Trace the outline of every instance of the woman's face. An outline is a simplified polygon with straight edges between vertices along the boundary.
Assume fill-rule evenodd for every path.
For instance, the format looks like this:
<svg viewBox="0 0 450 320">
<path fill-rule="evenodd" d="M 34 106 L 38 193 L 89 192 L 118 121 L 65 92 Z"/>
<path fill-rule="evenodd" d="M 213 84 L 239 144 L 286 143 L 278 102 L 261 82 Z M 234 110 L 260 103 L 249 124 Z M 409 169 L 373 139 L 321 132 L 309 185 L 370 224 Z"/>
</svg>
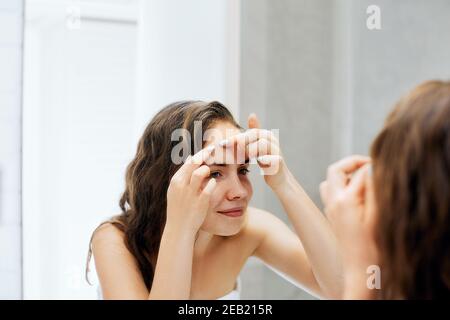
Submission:
<svg viewBox="0 0 450 320">
<path fill-rule="evenodd" d="M 253 193 L 251 183 L 247 176 L 249 164 L 247 160 L 246 163 L 237 163 L 232 147 L 227 149 L 221 149 L 220 152 L 215 152 L 211 160 L 212 163 L 208 162 L 211 173 L 211 177 L 216 179 L 216 186 L 210 198 L 210 208 L 201 229 L 212 234 L 224 236 L 230 236 L 238 233 L 244 225 L 247 219 L 246 210 Z M 204 142 L 204 147 L 211 145 L 215 145 L 222 140 L 240 133 L 239 129 L 229 122 L 217 122 L 214 126 L 205 132 Z"/>
</svg>

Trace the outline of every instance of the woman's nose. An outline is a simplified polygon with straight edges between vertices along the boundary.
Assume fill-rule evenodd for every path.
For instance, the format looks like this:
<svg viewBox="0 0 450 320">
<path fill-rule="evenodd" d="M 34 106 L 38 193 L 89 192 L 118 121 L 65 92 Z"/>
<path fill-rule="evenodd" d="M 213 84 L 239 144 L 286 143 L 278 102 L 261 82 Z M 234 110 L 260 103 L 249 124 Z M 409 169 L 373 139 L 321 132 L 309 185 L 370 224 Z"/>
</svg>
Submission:
<svg viewBox="0 0 450 320">
<path fill-rule="evenodd" d="M 228 200 L 237 200 L 245 198 L 249 195 L 247 190 L 242 183 L 239 178 L 234 178 L 232 182 L 230 183 L 228 193 L 227 191 L 227 196 Z"/>
</svg>

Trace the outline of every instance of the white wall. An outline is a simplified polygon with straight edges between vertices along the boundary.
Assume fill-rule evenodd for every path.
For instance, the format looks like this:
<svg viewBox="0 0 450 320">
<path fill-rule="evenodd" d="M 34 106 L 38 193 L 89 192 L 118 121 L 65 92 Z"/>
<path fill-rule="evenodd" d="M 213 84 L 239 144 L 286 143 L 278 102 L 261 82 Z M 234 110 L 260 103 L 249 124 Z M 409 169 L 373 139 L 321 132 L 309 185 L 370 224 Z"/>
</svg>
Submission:
<svg viewBox="0 0 450 320">
<path fill-rule="evenodd" d="M 240 77 L 239 71 L 240 55 L 240 0 L 141 0 L 140 15 L 138 69 L 138 122 L 136 127 L 140 133 L 147 120 L 159 109 L 163 106 L 174 101 L 187 99 L 212 100 L 218 100 L 226 104 L 238 118 Z"/>
<path fill-rule="evenodd" d="M 22 32 L 23 14 L 22 0 L 0 0 L 0 299 L 21 299 L 21 293 L 21 201 L 21 166 L 21 95 L 22 51 Z"/>
<path fill-rule="evenodd" d="M 132 138 L 135 109 L 135 86 L 137 15 L 136 1 L 121 6 L 102 3 L 96 7 L 80 5 L 81 18 L 79 28 L 66 24 L 66 6 L 54 1 L 41 2 L 27 1 L 24 89 L 24 245 L 24 297 L 28 299 L 95 298 L 97 292 L 84 281 L 84 271 L 89 239 L 94 228 L 103 220 L 119 212 L 118 200 L 123 187 L 124 170 L 134 151 L 135 142 Z"/>
<path fill-rule="evenodd" d="M 246 117 L 251 111 L 260 114 L 264 125 L 270 128 L 280 128 L 280 141 L 284 156 L 293 173 L 320 208 L 319 184 L 325 177 L 327 165 L 351 153 L 368 154 L 370 144 L 382 125 L 384 119 L 400 95 L 420 82 L 430 79 L 450 79 L 450 43 L 447 30 L 450 30 L 450 0 L 440 0 L 245 0 L 242 9 L 242 47 L 241 118 Z M 303 299 L 311 297 L 260 265 L 254 264 L 247 267 L 243 279 L 243 298 Z M 259 178 L 254 185 L 253 204 L 278 214 L 281 219 L 288 220 L 281 205 L 263 180 Z M 366 25 L 367 14 L 366 10 L 369 5 L 378 5 L 381 10 L 381 30 L 369 30 Z"/>
</svg>

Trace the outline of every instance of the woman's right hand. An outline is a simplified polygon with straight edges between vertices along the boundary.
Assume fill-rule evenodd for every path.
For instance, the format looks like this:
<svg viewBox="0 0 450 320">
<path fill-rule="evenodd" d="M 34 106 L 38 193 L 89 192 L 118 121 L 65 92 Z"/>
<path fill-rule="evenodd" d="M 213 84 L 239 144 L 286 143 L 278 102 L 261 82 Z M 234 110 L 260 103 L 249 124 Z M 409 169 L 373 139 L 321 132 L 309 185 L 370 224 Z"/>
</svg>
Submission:
<svg viewBox="0 0 450 320">
<path fill-rule="evenodd" d="M 167 225 L 196 234 L 202 225 L 208 211 L 210 196 L 215 187 L 216 183 L 215 179 L 211 178 L 206 182 L 210 175 L 210 168 L 203 163 L 211 156 L 214 146 L 203 149 L 193 156 L 189 156 L 184 163 L 173 176 L 170 182 L 167 193 Z"/>
</svg>

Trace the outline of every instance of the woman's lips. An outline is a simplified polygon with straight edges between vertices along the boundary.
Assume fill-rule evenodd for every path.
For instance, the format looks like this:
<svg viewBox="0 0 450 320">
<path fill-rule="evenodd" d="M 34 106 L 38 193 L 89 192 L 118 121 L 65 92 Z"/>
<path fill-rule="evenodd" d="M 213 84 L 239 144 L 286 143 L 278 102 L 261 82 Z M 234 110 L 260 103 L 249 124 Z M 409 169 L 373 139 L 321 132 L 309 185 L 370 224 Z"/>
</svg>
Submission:
<svg viewBox="0 0 450 320">
<path fill-rule="evenodd" d="M 231 217 L 237 217 L 242 216 L 244 212 L 244 208 L 240 207 L 235 207 L 237 208 L 233 208 L 225 210 L 217 211 L 218 213 Z"/>
</svg>

